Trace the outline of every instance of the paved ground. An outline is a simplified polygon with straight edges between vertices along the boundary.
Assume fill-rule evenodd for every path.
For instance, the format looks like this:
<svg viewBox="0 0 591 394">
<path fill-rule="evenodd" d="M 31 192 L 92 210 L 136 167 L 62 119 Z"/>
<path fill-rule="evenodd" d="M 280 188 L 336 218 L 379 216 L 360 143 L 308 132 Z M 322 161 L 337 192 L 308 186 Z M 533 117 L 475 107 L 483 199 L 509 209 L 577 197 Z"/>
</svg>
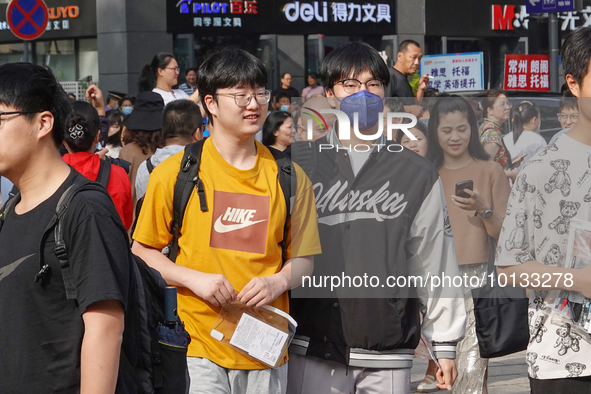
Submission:
<svg viewBox="0 0 591 394">
<path fill-rule="evenodd" d="M 518 394 L 529 394 L 529 381 L 527 377 L 527 365 L 525 362 L 525 351 L 500 358 L 490 360 L 489 365 L 489 371 L 488 390 L 489 394 L 505 393 Z M 426 360 L 415 358 L 412 371 L 411 384 L 411 392 L 414 393 L 416 388 L 423 378 L 427 367 Z M 436 392 L 443 394 L 449 391 L 440 391 Z"/>
</svg>

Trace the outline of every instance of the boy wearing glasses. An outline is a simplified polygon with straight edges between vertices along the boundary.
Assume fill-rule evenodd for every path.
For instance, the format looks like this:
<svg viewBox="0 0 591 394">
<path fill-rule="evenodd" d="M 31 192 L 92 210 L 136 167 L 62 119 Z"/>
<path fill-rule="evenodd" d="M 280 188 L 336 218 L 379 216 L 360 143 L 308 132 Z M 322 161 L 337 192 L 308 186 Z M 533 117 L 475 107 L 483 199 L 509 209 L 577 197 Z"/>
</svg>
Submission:
<svg viewBox="0 0 591 394">
<path fill-rule="evenodd" d="M 551 139 L 549 143 L 551 144 L 562 135 L 569 130 L 576 124 L 578 120 L 579 114 L 578 102 L 576 97 L 563 96 L 560 101 L 559 108 L 559 112 L 557 115 L 559 121 L 562 129 L 554 135 Z"/>
<path fill-rule="evenodd" d="M 267 74 L 262 62 L 243 50 L 227 49 L 210 56 L 200 67 L 197 82 L 203 106 L 216 131 L 203 145 L 199 175 L 204 187 L 208 211 L 201 211 L 199 198 L 194 191 L 187 207 L 179 240 L 180 251 L 175 265 L 159 252 L 170 242 L 175 182 L 180 169 L 183 153 L 179 152 L 160 164 L 151 174 L 142 211 L 138 219 L 133 250 L 149 264 L 161 272 L 168 284 L 179 287 L 178 305 L 179 313 L 192 337 L 187 356 L 192 387 L 189 393 L 285 393 L 287 378 L 287 355 L 283 356 L 280 366 L 272 368 L 231 348 L 209 336 L 222 307 L 234 301 L 254 307 L 269 305 L 288 312 L 287 292 L 292 286 L 292 267 L 307 276 L 313 270 L 313 255 L 320 253 L 313 194 L 310 182 L 296 165 L 297 185 L 288 230 L 286 261 L 282 261 L 282 243 L 287 212 L 285 200 L 278 181 L 278 167 L 269 150 L 253 139 L 265 121 L 271 92 L 266 90 Z"/>
<path fill-rule="evenodd" d="M 388 140 L 378 129 L 383 110 L 384 89 L 390 77 L 387 67 L 376 50 L 365 43 L 354 42 L 334 50 L 324 59 L 320 73 L 329 104 L 350 119 L 350 130 L 342 129 L 340 113 L 327 135 L 315 141 L 292 144 L 292 159 L 308 171 L 307 157 L 315 157 L 315 165 L 310 173 L 316 196 L 322 254 L 315 257 L 315 279 L 330 277 L 328 284 L 312 288 L 303 285 L 291 292 L 291 313 L 299 325 L 290 349 L 288 394 L 327 393 L 350 394 L 373 393 L 410 393 L 410 376 L 413 354 L 423 332 L 427 340 L 433 341 L 433 349 L 441 367 L 438 376 L 440 388 L 450 388 L 457 374 L 454 362 L 456 344 L 464 335 L 465 307 L 461 288 L 447 288 L 412 285 L 408 278 L 459 274 L 441 182 L 435 168 L 424 158 Z M 423 311 L 423 322 L 419 321 L 419 311 Z M 355 121 L 361 135 L 355 132 Z M 309 146 L 317 154 L 309 154 Z"/>
<path fill-rule="evenodd" d="M 109 195 L 96 190 L 81 190 L 72 197 L 67 209 L 59 221 L 67 248 L 68 267 L 62 268 L 55 252 L 56 244 L 53 229 L 49 225 L 56 212 L 58 202 L 70 187 L 85 184 L 89 181 L 65 163 L 60 156 L 58 148 L 62 144 L 71 105 L 65 92 L 48 69 L 28 63 L 11 63 L 0 66 L 0 175 L 10 180 L 20 191 L 0 213 L 0 315 L 4 321 L 0 328 L 0 346 L 2 350 L 2 366 L 0 370 L 0 393 L 58 393 L 71 394 L 88 392 L 113 393 L 132 392 L 124 389 L 117 382 L 125 313 L 132 313 L 130 294 L 131 266 L 127 233 Z M 75 289 L 68 293 L 65 282 Z"/>
<path fill-rule="evenodd" d="M 589 170 L 591 154 L 590 112 L 591 82 L 589 63 L 591 59 L 591 27 L 584 27 L 573 31 L 565 38 L 562 49 L 562 59 L 566 81 L 571 92 L 578 100 L 579 118 L 572 128 L 530 159 L 519 173 L 516 184 L 525 186 L 513 191 L 508 202 L 508 208 L 498 242 L 496 261 L 499 274 L 516 278 L 516 285 L 530 288 L 528 315 L 530 338 L 526 356 L 532 394 L 559 393 L 591 393 L 591 366 L 589 359 L 591 348 L 588 338 L 585 315 L 580 308 L 587 310 L 591 291 L 591 265 L 585 265 L 584 253 L 578 252 L 575 244 L 572 259 L 567 260 L 569 235 L 577 239 L 581 233 L 572 229 L 576 219 L 589 227 L 591 220 L 591 179 Z"/>
</svg>

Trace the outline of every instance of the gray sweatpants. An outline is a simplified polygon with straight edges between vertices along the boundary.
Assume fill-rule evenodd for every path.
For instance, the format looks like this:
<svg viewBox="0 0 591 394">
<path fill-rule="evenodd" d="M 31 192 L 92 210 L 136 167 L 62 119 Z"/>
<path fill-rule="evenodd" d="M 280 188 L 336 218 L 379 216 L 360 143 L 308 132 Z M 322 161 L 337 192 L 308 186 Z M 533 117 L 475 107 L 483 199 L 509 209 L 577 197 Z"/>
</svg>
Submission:
<svg viewBox="0 0 591 394">
<path fill-rule="evenodd" d="M 291 354 L 289 364 L 288 394 L 406 394 L 410 393 L 410 385 L 411 369 L 382 369 L 350 367 L 331 361 Z"/>
<path fill-rule="evenodd" d="M 287 386 L 287 376 L 288 368 L 286 364 L 276 368 L 257 370 L 248 370 L 226 369 L 214 363 L 207 359 L 195 357 L 187 357 L 189 373 L 191 382 L 189 394 L 285 394 Z"/>
</svg>

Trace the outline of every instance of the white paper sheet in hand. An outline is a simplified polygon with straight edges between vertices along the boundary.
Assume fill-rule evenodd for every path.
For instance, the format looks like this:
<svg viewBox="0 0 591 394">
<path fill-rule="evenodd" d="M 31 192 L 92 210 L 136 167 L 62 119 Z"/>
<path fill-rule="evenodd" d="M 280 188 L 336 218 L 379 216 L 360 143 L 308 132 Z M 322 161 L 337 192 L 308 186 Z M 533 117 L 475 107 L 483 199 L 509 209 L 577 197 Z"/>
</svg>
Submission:
<svg viewBox="0 0 591 394">
<path fill-rule="evenodd" d="M 230 344 L 246 352 L 251 356 L 269 365 L 274 365 L 278 358 L 282 356 L 281 352 L 288 338 L 288 334 L 265 323 L 245 313 L 244 313 L 240 319 L 233 335 L 230 340 Z"/>
</svg>

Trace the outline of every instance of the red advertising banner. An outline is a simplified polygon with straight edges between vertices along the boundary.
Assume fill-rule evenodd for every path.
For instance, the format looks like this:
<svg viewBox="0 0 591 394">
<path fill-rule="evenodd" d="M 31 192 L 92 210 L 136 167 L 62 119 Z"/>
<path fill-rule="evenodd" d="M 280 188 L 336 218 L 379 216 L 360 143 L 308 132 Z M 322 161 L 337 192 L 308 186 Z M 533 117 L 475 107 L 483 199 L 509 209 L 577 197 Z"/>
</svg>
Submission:
<svg viewBox="0 0 591 394">
<path fill-rule="evenodd" d="M 507 54 L 505 57 L 504 90 L 549 91 L 549 55 L 511 55 Z"/>
</svg>

